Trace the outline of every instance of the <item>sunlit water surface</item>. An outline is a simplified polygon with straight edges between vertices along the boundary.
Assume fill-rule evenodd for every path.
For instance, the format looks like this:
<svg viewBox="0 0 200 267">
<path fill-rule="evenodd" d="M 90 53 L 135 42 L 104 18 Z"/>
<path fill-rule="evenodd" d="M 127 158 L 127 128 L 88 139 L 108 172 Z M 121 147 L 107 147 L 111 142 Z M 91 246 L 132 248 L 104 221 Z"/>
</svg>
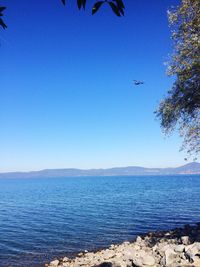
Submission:
<svg viewBox="0 0 200 267">
<path fill-rule="evenodd" d="M 107 177 L 52 178 L 39 179 L 18 179 L 0 180 L 0 266 L 36 267 L 44 266 L 44 263 L 61 256 L 69 256 L 83 250 L 90 250 L 105 247 L 111 244 L 127 240 L 133 240 L 137 234 L 143 233 L 152 230 L 169 229 L 189 223 L 200 221 L 200 175 L 183 176 Z"/>
</svg>

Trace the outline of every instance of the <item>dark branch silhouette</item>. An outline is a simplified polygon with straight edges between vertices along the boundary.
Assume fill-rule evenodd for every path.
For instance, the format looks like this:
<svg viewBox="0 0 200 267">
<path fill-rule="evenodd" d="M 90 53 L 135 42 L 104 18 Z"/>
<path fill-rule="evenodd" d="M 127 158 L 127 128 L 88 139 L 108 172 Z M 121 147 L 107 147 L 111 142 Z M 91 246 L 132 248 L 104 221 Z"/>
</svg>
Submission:
<svg viewBox="0 0 200 267">
<path fill-rule="evenodd" d="M 119 17 L 124 16 L 124 11 L 125 7 L 123 1 L 124 0 L 105 0 L 103 1 L 97 1 L 93 6 L 92 11 L 92 15 L 93 15 L 100 9 L 103 4 L 108 4 L 114 13 L 116 15 Z M 4 21 L 2 17 L 3 17 L 3 13 L 2 13 L 6 8 L 7 7 L 0 6 L 0 27 L 1 27 L 6 30 L 7 26 Z M 77 5 L 79 10 L 82 9 L 84 9 L 85 11 L 86 5 L 87 0 L 77 0 Z M 66 0 L 61 0 L 62 4 L 65 5 L 66 5 Z"/>
</svg>

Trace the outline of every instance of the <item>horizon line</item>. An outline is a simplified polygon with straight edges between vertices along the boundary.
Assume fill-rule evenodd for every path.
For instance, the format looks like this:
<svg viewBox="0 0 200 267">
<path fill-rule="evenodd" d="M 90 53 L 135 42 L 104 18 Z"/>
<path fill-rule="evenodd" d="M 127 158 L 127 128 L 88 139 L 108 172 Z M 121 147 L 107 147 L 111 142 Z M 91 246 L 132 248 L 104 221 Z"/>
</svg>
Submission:
<svg viewBox="0 0 200 267">
<path fill-rule="evenodd" d="M 184 166 L 188 164 L 195 163 L 200 164 L 199 162 L 195 161 L 190 161 L 192 162 L 188 162 L 182 165 L 179 165 L 175 167 L 146 167 L 137 165 L 119 166 L 103 168 L 104 167 L 94 168 L 84 168 L 72 167 L 54 168 L 47 168 L 36 170 L 30 170 L 12 171 L 0 171 L 0 174 L 11 173 L 27 173 L 38 172 L 52 170 L 70 170 L 68 169 L 75 170 L 82 170 L 86 171 L 91 170 L 105 170 L 119 168 L 123 168 L 136 167 L 150 169 L 168 169 L 168 168 L 172 169 Z"/>
</svg>

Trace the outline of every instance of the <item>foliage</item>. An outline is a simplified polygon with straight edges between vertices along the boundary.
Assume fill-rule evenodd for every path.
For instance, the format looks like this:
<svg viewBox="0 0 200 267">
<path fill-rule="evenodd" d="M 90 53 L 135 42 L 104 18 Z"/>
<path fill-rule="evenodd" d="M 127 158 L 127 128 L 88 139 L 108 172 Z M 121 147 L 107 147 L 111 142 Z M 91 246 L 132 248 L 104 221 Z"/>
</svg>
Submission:
<svg viewBox="0 0 200 267">
<path fill-rule="evenodd" d="M 109 0 L 105 0 L 103 1 L 97 1 L 93 6 L 92 10 L 92 14 L 95 14 L 103 4 L 108 4 L 116 15 L 119 16 L 119 17 L 124 15 L 124 9 L 125 7 L 123 3 L 123 0 L 115 0 L 107 1 Z M 83 8 L 84 10 L 86 5 L 86 0 L 77 0 L 77 4 L 79 9 Z M 66 0 L 61 0 L 64 5 L 66 4 Z"/>
<path fill-rule="evenodd" d="M 93 6 L 92 11 L 92 15 L 96 13 L 100 8 L 103 4 L 108 4 L 111 8 L 112 10 L 118 17 L 123 16 L 124 16 L 124 11 L 125 7 L 123 1 L 124 0 L 113 0 L 107 1 L 109 0 L 105 0 L 103 1 L 97 1 Z M 3 29 L 6 29 L 7 27 L 2 18 L 3 14 L 2 12 L 7 8 L 5 7 L 0 6 L 0 27 L 3 27 Z M 79 11 L 82 7 L 82 9 L 85 9 L 87 0 L 77 0 L 77 4 Z M 66 4 L 66 0 L 61 0 L 61 1 L 64 5 Z"/>
<path fill-rule="evenodd" d="M 167 96 L 160 104 L 156 113 L 161 122 L 161 125 L 165 133 L 171 133 L 177 126 L 181 136 L 183 139 L 183 143 L 182 148 L 190 155 L 197 155 L 200 151 L 200 0 L 182 0 L 181 5 L 176 9 L 169 12 L 169 21 L 172 28 L 172 38 L 174 41 L 174 51 L 168 70 L 169 75 L 175 75 L 175 81 Z"/>
<path fill-rule="evenodd" d="M 0 6 L 0 26 L 4 28 L 5 30 L 6 28 L 7 27 L 2 18 L 3 17 L 3 13 L 2 12 L 7 8 L 3 7 Z"/>
</svg>

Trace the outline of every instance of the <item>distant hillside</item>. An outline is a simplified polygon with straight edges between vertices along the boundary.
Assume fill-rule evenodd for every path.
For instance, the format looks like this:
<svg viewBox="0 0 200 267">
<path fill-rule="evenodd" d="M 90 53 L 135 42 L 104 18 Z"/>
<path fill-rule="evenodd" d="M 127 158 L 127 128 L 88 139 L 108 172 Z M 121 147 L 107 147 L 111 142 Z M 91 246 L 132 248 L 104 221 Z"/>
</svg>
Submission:
<svg viewBox="0 0 200 267">
<path fill-rule="evenodd" d="M 134 166 L 124 167 L 118 167 L 106 169 L 90 169 L 86 170 L 78 169 L 48 169 L 39 171 L 23 172 L 18 172 L 0 173 L 0 178 L 25 178 L 50 177 L 48 178 L 57 177 L 55 178 L 62 177 L 68 177 L 91 176 L 116 176 L 151 175 L 162 175 L 185 174 L 200 174 L 200 163 L 194 162 L 175 168 L 147 168 Z"/>
</svg>

